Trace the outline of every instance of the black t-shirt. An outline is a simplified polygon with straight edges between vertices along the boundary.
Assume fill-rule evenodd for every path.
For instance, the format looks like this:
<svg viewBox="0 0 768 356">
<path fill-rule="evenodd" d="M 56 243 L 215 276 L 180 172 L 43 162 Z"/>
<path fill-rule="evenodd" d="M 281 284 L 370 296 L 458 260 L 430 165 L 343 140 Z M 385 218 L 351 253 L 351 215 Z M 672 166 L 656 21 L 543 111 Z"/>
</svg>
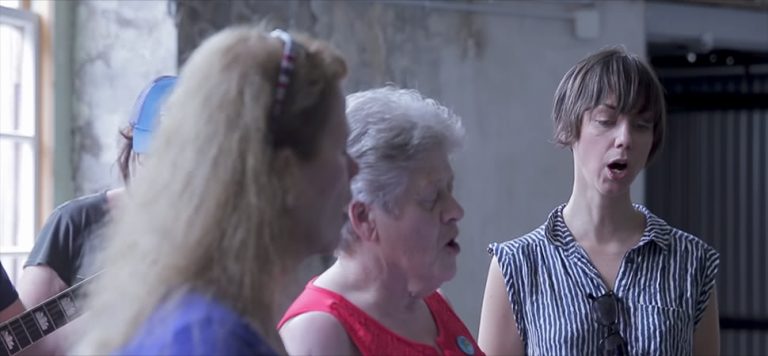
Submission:
<svg viewBox="0 0 768 356">
<path fill-rule="evenodd" d="M 98 272 L 92 261 L 96 250 L 103 241 L 101 237 L 108 215 L 108 202 L 105 192 L 73 199 L 56 208 L 47 220 L 36 240 L 25 266 L 46 265 L 53 269 L 67 286 L 71 286 Z"/>
<path fill-rule="evenodd" d="M 7 274 L 3 267 L 0 261 L 0 311 L 4 309 L 12 304 L 18 299 L 18 295 Z"/>
</svg>

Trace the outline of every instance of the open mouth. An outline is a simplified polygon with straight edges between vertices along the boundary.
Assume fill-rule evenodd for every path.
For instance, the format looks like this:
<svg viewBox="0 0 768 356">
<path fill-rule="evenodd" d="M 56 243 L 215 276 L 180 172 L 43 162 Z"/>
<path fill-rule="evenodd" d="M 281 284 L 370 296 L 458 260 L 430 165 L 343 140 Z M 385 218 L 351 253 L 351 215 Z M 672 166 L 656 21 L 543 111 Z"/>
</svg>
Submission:
<svg viewBox="0 0 768 356">
<path fill-rule="evenodd" d="M 456 239 L 451 239 L 447 244 L 446 242 L 446 247 L 456 250 L 457 252 L 460 251 L 460 246 Z"/>
<path fill-rule="evenodd" d="M 616 161 L 609 164 L 608 167 L 611 171 L 618 172 L 622 172 L 626 170 L 628 166 L 626 162 L 622 161 Z"/>
</svg>

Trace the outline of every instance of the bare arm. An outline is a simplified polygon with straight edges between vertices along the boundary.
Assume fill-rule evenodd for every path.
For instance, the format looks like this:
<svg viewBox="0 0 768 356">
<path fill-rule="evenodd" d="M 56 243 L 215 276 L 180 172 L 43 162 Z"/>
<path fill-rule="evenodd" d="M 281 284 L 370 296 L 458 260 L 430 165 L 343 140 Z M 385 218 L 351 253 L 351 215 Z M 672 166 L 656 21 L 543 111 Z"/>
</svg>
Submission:
<svg viewBox="0 0 768 356">
<path fill-rule="evenodd" d="M 25 267 L 18 284 L 18 290 L 19 296 L 23 303 L 30 308 L 34 307 L 68 288 L 53 269 L 45 265 L 39 265 Z M 73 336 L 78 334 L 76 325 L 78 321 L 74 321 L 51 333 L 29 348 L 24 354 L 29 355 L 38 355 L 42 354 L 51 355 L 61 355 L 65 354 L 71 341 Z"/>
<path fill-rule="evenodd" d="M 56 272 L 48 266 L 42 265 L 25 267 L 22 274 L 17 287 L 20 299 L 30 308 L 38 305 L 44 301 L 69 288 L 60 278 Z"/>
<path fill-rule="evenodd" d="M 332 315 L 322 312 L 309 312 L 295 317 L 283 325 L 279 332 L 285 346 L 287 353 L 291 355 L 358 355 L 359 353 L 341 324 Z"/>
<path fill-rule="evenodd" d="M 720 355 L 720 339 L 719 316 L 717 297 L 716 289 L 713 288 L 708 303 L 701 320 L 694 333 L 693 355 Z"/>
<path fill-rule="evenodd" d="M 487 355 L 524 355 L 523 342 L 518 332 L 516 323 L 509 300 L 502 273 L 496 261 L 492 258 L 489 269 L 484 297 L 482 307 L 478 339 L 478 345 Z"/>
</svg>

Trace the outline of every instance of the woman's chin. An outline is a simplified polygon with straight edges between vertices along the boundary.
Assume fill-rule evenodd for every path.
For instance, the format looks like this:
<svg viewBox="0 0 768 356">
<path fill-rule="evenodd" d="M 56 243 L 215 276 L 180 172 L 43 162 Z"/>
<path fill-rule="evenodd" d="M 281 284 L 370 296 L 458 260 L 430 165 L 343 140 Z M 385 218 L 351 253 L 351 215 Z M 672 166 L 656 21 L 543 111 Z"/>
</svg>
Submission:
<svg viewBox="0 0 768 356">
<path fill-rule="evenodd" d="M 440 284 L 448 282 L 454 278 L 457 272 L 455 257 L 453 263 L 444 266 L 437 271 L 437 279 L 440 280 Z"/>
</svg>

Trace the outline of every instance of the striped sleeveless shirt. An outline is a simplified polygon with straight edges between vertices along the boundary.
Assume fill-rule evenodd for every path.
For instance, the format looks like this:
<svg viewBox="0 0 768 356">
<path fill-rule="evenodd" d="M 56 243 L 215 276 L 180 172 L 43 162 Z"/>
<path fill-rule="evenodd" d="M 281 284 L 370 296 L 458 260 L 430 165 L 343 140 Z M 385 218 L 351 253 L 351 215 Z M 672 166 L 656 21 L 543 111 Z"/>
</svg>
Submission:
<svg viewBox="0 0 768 356">
<path fill-rule="evenodd" d="M 502 243 L 492 243 L 488 249 L 500 266 L 517 326 L 527 355 L 597 355 L 605 330 L 598 323 L 591 311 L 591 301 L 588 296 L 601 296 L 609 291 L 583 249 L 574 239 L 563 219 L 564 204 L 555 209 L 543 225 L 524 236 Z M 715 250 L 696 237 L 672 227 L 639 204 L 634 208 L 646 216 L 646 228 L 638 244 L 627 252 L 622 261 L 613 292 L 618 298 L 620 332 L 626 340 L 631 355 L 688 355 L 692 353 L 693 333 L 701 319 L 714 285 L 719 263 L 719 255 Z"/>
</svg>

